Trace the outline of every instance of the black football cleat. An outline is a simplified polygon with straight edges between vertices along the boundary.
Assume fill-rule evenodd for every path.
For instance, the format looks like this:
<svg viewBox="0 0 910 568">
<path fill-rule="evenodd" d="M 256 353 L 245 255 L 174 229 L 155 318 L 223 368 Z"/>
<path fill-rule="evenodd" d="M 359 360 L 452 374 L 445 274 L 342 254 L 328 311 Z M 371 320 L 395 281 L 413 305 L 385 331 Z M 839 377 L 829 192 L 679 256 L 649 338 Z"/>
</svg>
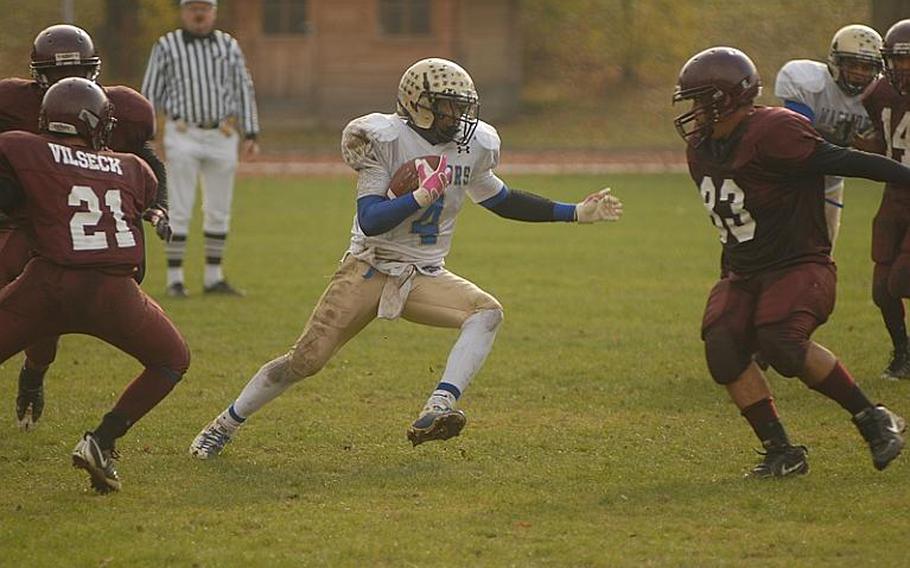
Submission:
<svg viewBox="0 0 910 568">
<path fill-rule="evenodd" d="M 886 380 L 893 380 L 910 379 L 910 354 L 906 348 L 892 351 L 891 358 L 887 366 L 881 373 L 880 378 Z"/>
<path fill-rule="evenodd" d="M 74 467 L 83 469 L 89 474 L 91 486 L 96 492 L 104 494 L 121 489 L 121 482 L 113 461 L 119 456 L 115 450 L 102 450 L 92 432 L 86 432 L 72 452 L 72 462 Z"/>
<path fill-rule="evenodd" d="M 466 417 L 463 411 L 435 406 L 422 412 L 409 428 L 407 432 L 407 437 L 414 447 L 427 441 L 440 440 L 445 440 L 459 435 L 466 423 Z"/>
<path fill-rule="evenodd" d="M 905 442 L 901 434 L 906 428 L 905 420 L 882 405 L 877 405 L 861 412 L 853 417 L 853 421 L 859 430 L 864 439 L 868 442 L 872 456 L 874 467 L 880 471 L 886 468 L 901 452 Z"/>
<path fill-rule="evenodd" d="M 44 409 L 44 397 L 43 380 L 44 372 L 29 370 L 24 365 L 20 371 L 18 385 L 18 392 L 16 400 L 16 410 L 18 426 L 23 431 L 30 431 L 35 429 Z"/>
<path fill-rule="evenodd" d="M 206 286 L 203 290 L 205 294 L 219 295 L 243 297 L 247 294 L 242 290 L 237 289 L 233 287 L 225 280 L 221 280 L 210 286 Z"/>
<path fill-rule="evenodd" d="M 188 291 L 182 282 L 175 282 L 167 286 L 166 291 L 166 296 L 174 298 L 185 298 L 189 296 L 189 292 Z"/>
<path fill-rule="evenodd" d="M 807 459 L 808 450 L 805 446 L 783 445 L 770 445 L 760 454 L 764 455 L 764 459 L 751 470 L 749 477 L 758 478 L 782 478 L 806 474 L 809 470 L 809 465 Z"/>
</svg>

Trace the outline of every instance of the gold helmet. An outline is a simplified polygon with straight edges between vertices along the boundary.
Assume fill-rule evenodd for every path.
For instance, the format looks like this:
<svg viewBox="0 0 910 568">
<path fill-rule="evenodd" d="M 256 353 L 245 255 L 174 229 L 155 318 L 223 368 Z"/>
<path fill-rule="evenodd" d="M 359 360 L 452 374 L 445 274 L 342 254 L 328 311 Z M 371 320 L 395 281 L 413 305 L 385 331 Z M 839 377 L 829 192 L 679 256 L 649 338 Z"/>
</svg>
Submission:
<svg viewBox="0 0 910 568">
<path fill-rule="evenodd" d="M 859 95 L 881 72 L 883 64 L 881 52 L 882 40 L 880 34 L 873 29 L 865 25 L 853 24 L 841 28 L 833 36 L 827 61 L 828 69 L 836 83 L 847 95 L 854 96 Z M 854 69 L 848 70 L 844 67 L 849 64 L 862 66 L 862 71 Z"/>
<path fill-rule="evenodd" d="M 399 83 L 397 104 L 398 114 L 404 117 L 414 127 L 429 134 L 430 138 L 439 143 L 454 141 L 459 145 L 465 145 L 470 141 L 479 119 L 479 100 L 472 78 L 463 68 L 451 61 L 439 58 L 428 58 L 416 62 L 405 71 Z"/>
</svg>

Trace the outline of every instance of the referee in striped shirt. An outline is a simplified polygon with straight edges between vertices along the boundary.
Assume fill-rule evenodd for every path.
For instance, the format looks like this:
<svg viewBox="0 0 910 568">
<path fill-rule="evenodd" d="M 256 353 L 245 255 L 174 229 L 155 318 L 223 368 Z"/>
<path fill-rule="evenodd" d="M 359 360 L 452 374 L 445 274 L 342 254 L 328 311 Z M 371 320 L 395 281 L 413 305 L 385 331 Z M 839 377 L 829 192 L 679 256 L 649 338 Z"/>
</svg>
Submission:
<svg viewBox="0 0 910 568">
<path fill-rule="evenodd" d="M 232 36 L 215 28 L 217 0 L 180 0 L 182 28 L 162 35 L 153 46 L 141 91 L 166 117 L 163 139 L 168 171 L 170 202 L 170 222 L 174 237 L 165 247 L 167 262 L 167 295 L 184 298 L 188 293 L 184 281 L 183 264 L 190 221 L 200 176 L 203 195 L 205 265 L 203 291 L 208 294 L 243 295 L 226 281 L 222 269 L 222 261 L 228 232 L 238 153 L 248 156 L 258 153 L 257 137 L 259 128 L 253 85 L 240 46 Z"/>
</svg>

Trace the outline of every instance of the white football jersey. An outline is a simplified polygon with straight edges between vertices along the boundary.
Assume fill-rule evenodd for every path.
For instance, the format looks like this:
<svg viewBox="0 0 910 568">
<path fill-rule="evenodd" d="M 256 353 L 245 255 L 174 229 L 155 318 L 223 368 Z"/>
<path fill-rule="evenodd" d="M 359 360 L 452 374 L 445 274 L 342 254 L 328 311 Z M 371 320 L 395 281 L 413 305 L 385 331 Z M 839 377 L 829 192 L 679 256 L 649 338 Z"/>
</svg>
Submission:
<svg viewBox="0 0 910 568">
<path fill-rule="evenodd" d="M 837 85 L 828 69 L 826 64 L 810 60 L 792 60 L 785 64 L 778 73 L 775 85 L 775 95 L 783 101 L 789 100 L 807 105 L 814 113 L 813 125 L 826 140 L 841 146 L 851 146 L 856 133 L 866 134 L 874 127 L 861 101 L 861 95 L 849 96 Z M 826 180 L 826 191 L 831 193 L 843 182 L 843 178 L 828 176 Z"/>
<path fill-rule="evenodd" d="M 446 155 L 452 181 L 444 196 L 429 206 L 420 209 L 388 232 L 374 236 L 367 236 L 362 232 L 355 212 L 349 252 L 382 272 L 395 275 L 412 266 L 425 273 L 432 273 L 444 264 L 444 260 L 450 249 L 457 215 L 461 209 L 466 195 L 474 202 L 480 202 L 499 194 L 504 184 L 493 172 L 499 160 L 500 139 L 494 127 L 480 121 L 468 146 L 461 148 L 453 142 L 432 145 L 415 131 L 399 115 L 374 113 L 353 120 L 345 127 L 342 137 L 342 152 L 345 162 L 358 173 L 357 198 L 369 195 L 386 196 L 393 175 L 406 161 L 429 155 Z"/>
</svg>

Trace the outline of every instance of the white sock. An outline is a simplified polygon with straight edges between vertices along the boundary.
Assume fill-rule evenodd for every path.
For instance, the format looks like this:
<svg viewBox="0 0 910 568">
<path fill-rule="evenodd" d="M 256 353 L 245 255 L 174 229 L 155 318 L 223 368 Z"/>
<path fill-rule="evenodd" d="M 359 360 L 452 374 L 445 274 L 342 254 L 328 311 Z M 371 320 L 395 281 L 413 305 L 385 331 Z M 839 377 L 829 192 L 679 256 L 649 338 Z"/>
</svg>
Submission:
<svg viewBox="0 0 910 568">
<path fill-rule="evenodd" d="M 184 275 L 182 267 L 168 267 L 166 276 L 167 282 L 167 287 L 178 282 L 184 282 Z"/>
<path fill-rule="evenodd" d="M 487 309 L 479 312 L 469 317 L 462 326 L 460 335 L 449 355 L 445 369 L 439 386 L 434 392 L 432 396 L 449 396 L 453 399 L 459 398 L 481 367 L 492 348 L 498 328 L 502 321 L 504 315 L 500 309 Z"/>
<path fill-rule="evenodd" d="M 206 263 L 204 270 L 204 286 L 209 287 L 225 279 L 224 278 L 221 264 L 212 264 Z"/>
<path fill-rule="evenodd" d="M 289 365 L 289 360 L 286 354 L 263 365 L 249 381 L 231 407 L 238 418 L 243 421 L 281 394 L 294 383 L 290 380 Z"/>
<path fill-rule="evenodd" d="M 245 422 L 245 418 L 241 419 L 236 413 L 232 404 L 231 406 L 219 415 L 216 420 L 221 427 L 228 432 L 231 433 L 235 432 Z"/>
</svg>

